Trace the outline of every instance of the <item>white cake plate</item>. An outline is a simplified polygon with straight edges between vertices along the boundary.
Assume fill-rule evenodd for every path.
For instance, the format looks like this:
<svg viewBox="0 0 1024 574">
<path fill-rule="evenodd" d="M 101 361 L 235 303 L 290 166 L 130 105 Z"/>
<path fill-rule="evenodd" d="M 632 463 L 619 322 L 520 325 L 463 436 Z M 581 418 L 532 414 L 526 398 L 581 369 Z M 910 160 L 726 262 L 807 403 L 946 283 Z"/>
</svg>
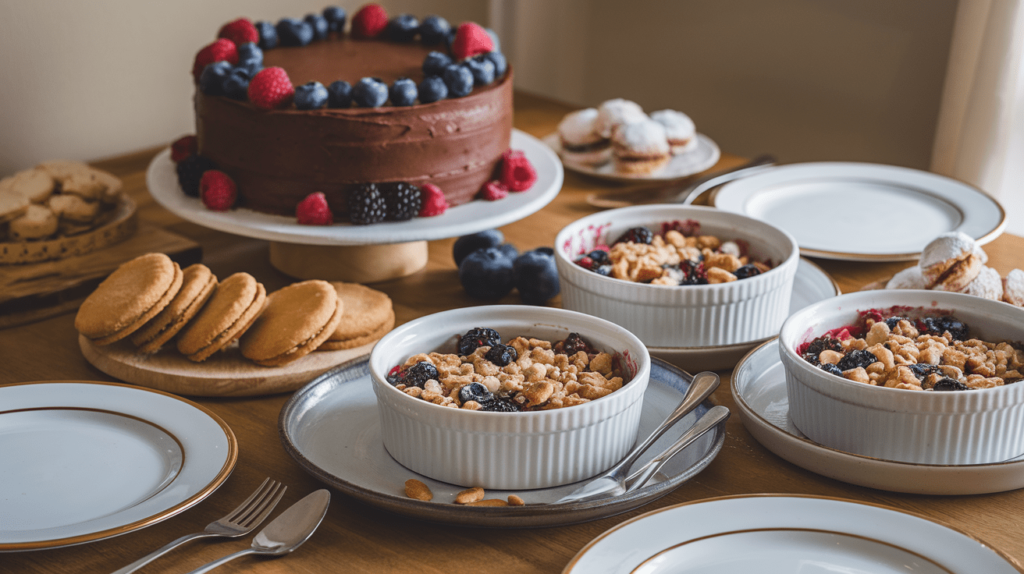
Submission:
<svg viewBox="0 0 1024 574">
<path fill-rule="evenodd" d="M 423 267 L 427 259 L 426 241 L 456 237 L 503 226 L 527 217 L 547 205 L 560 191 L 564 175 L 562 165 L 555 153 L 538 139 L 522 131 L 513 130 L 510 148 L 523 151 L 536 170 L 538 179 L 531 189 L 517 193 L 495 202 L 476 200 L 450 209 L 440 216 L 362 226 L 340 223 L 329 226 L 299 225 L 293 216 L 279 216 L 241 208 L 225 212 L 207 210 L 198 198 L 186 196 L 180 189 L 169 149 L 160 152 L 152 161 L 147 171 L 147 184 L 150 192 L 158 203 L 176 215 L 191 222 L 224 232 L 271 241 L 271 263 L 280 270 L 294 277 L 363 282 L 375 282 L 409 275 Z"/>
</svg>

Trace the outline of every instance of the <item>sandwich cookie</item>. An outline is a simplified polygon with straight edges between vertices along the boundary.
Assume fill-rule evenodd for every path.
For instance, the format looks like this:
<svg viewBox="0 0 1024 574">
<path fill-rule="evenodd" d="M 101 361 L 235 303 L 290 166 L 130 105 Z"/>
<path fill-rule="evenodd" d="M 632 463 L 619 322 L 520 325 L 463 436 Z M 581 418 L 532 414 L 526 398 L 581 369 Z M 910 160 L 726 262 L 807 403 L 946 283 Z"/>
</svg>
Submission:
<svg viewBox="0 0 1024 574">
<path fill-rule="evenodd" d="M 598 114 L 597 108 L 588 108 L 569 113 L 563 118 L 558 127 L 563 158 L 568 161 L 589 165 L 601 165 L 611 160 L 612 155 L 611 151 L 610 140 L 597 134 L 595 130 L 595 124 Z"/>
<path fill-rule="evenodd" d="M 216 287 L 213 294 L 195 318 L 186 326 L 178 337 L 176 345 L 178 350 L 192 361 L 201 362 L 217 351 L 226 347 L 241 336 L 251 325 L 262 310 L 266 299 L 265 287 L 248 273 L 241 272 L 229 276 Z"/>
<path fill-rule="evenodd" d="M 345 309 L 341 321 L 328 340 L 321 345 L 320 350 L 340 350 L 358 347 L 380 339 L 394 327 L 395 317 L 391 300 L 385 293 L 354 283 L 331 283 Z"/>
<path fill-rule="evenodd" d="M 641 174 L 650 174 L 664 167 L 670 159 L 670 151 L 664 128 L 658 123 L 650 119 L 619 126 L 612 137 L 613 149 L 617 171 L 624 173 Z"/>
<path fill-rule="evenodd" d="M 156 352 L 171 339 L 196 315 L 213 293 L 218 280 L 204 264 L 194 264 L 183 270 L 183 282 L 178 292 L 168 305 L 156 316 L 131 336 L 131 340 L 141 353 L 147 354 Z"/>
<path fill-rule="evenodd" d="M 959 292 L 992 300 L 1001 301 L 1004 294 L 1003 281 L 997 270 L 990 267 L 984 266 L 975 278 L 963 289 Z"/>
<path fill-rule="evenodd" d="M 940 235 L 925 247 L 919 263 L 927 288 L 956 292 L 965 289 L 977 276 L 984 264 L 983 257 L 979 255 L 975 241 L 969 236 L 961 232 L 949 232 Z"/>
<path fill-rule="evenodd" d="M 163 310 L 174 298 L 181 286 L 183 279 L 182 270 L 167 255 L 160 253 L 150 253 L 136 258 L 123 264 L 104 280 L 79 308 L 75 321 L 75 328 L 96 345 L 106 345 L 131 335 Z"/>
<path fill-rule="evenodd" d="M 31 204 L 24 215 L 11 221 L 9 225 L 9 236 L 16 241 L 48 238 L 58 231 L 58 218 L 48 207 L 40 205 Z"/>
<path fill-rule="evenodd" d="M 335 289 L 327 281 L 311 280 L 290 285 L 268 295 L 266 307 L 240 341 L 241 354 L 259 365 L 271 367 L 285 365 L 297 360 L 314 350 L 330 337 L 342 319 L 344 305 L 339 301 Z"/>
<path fill-rule="evenodd" d="M 678 155 L 696 148 L 697 144 L 695 126 L 689 115 L 673 110 L 661 110 L 651 114 L 650 118 L 662 125 L 665 129 L 667 140 L 673 155 Z"/>
<path fill-rule="evenodd" d="M 597 134 L 603 138 L 611 138 L 613 133 L 618 127 L 648 119 L 640 106 L 634 102 L 622 99 L 615 99 L 604 102 L 599 106 L 594 128 Z"/>
<path fill-rule="evenodd" d="M 1003 301 L 1019 307 L 1024 307 L 1024 271 L 1018 269 L 1014 269 L 1007 274 L 1003 281 Z"/>
<path fill-rule="evenodd" d="M 927 289 L 919 266 L 914 266 L 905 269 L 895 274 L 888 282 L 885 287 L 887 289 Z"/>
</svg>

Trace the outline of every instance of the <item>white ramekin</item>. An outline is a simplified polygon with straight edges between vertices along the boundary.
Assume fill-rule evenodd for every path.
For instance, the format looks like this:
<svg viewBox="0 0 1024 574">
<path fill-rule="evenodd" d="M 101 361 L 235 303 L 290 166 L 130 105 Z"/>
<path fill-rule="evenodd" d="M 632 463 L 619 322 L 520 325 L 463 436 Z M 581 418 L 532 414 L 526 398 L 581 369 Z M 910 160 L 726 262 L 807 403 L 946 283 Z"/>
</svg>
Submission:
<svg viewBox="0 0 1024 574">
<path fill-rule="evenodd" d="M 560 278 L 563 307 L 603 318 L 627 328 L 650 347 L 703 347 L 747 343 L 775 336 L 788 314 L 791 294 L 799 259 L 798 244 L 790 234 L 766 223 L 738 214 L 705 207 L 668 205 L 647 205 L 605 211 L 582 218 L 562 229 L 555 242 L 556 261 Z M 718 236 L 722 241 L 741 239 L 748 241 L 755 259 L 770 258 L 777 266 L 768 272 L 747 279 L 716 285 L 666 286 L 635 283 L 603 276 L 576 265 L 574 259 L 601 244 L 609 245 L 629 228 L 643 226 L 658 232 L 661 223 L 688 219 L 701 222 L 701 234 Z"/>
<path fill-rule="evenodd" d="M 851 381 L 825 372 L 802 359 L 795 351 L 800 345 L 835 328 L 855 324 L 859 311 L 890 308 L 895 305 L 917 308 L 948 310 L 970 327 L 972 337 L 991 342 L 1024 340 L 1024 310 L 999 302 L 962 294 L 931 291 L 895 290 L 875 290 L 844 295 L 809 306 L 792 315 L 783 325 L 780 336 L 780 356 L 786 372 L 790 412 L 794 423 L 808 438 L 831 448 L 886 460 L 912 463 L 951 465 L 997 463 L 1024 454 L 1024 382 L 996 388 L 956 392 L 929 392 L 878 387 Z"/>
<path fill-rule="evenodd" d="M 598 318 L 554 308 L 515 306 L 483 306 L 447 311 L 419 318 L 395 329 L 377 343 L 371 354 L 369 365 L 379 410 L 384 444 L 391 456 L 404 466 L 428 477 L 453 484 L 505 490 L 545 488 L 583 480 L 606 470 L 623 457 L 636 440 L 644 394 L 650 377 L 650 357 L 643 343 L 626 329 Z M 387 372 L 420 352 L 453 352 L 459 335 L 479 326 L 496 329 L 504 341 L 521 336 L 557 341 L 575 331 L 600 351 L 618 353 L 633 376 L 620 390 L 582 405 L 546 411 L 507 413 L 468 411 L 443 407 L 409 396 L 386 383 Z"/>
</svg>

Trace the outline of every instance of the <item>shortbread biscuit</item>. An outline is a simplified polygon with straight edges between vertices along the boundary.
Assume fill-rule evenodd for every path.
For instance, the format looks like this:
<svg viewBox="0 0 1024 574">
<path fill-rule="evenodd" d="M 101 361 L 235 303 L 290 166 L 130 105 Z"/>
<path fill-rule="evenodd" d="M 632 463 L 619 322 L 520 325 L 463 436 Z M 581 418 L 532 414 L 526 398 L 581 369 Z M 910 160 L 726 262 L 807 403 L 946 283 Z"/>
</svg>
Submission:
<svg viewBox="0 0 1024 574">
<path fill-rule="evenodd" d="M 29 199 L 8 189 L 5 191 L 0 191 L 0 223 L 7 222 L 22 216 L 26 213 L 30 204 Z"/>
<path fill-rule="evenodd" d="M 93 201 L 88 201 L 77 195 L 71 194 L 57 194 L 50 197 L 48 201 L 49 208 L 62 219 L 78 223 L 88 223 L 93 221 L 99 213 L 100 203 Z"/>
<path fill-rule="evenodd" d="M 96 289 L 81 305 L 75 320 L 75 328 L 97 346 L 112 343 L 133 333 L 162 311 L 174 297 L 182 284 L 183 275 L 178 265 L 163 253 L 151 253 L 136 258 L 123 264 L 102 282 Z"/>
<path fill-rule="evenodd" d="M 11 221 L 8 228 L 10 238 L 16 241 L 39 239 L 50 237 L 58 231 L 58 218 L 48 207 L 32 204 L 28 208 L 25 214 Z"/>
<path fill-rule="evenodd" d="M 74 194 L 88 201 L 92 202 L 100 200 L 103 196 L 107 186 L 99 179 L 94 171 L 90 170 L 89 171 L 74 173 L 62 180 L 61 187 L 62 194 Z"/>
<path fill-rule="evenodd" d="M 17 173 L 11 178 L 10 189 L 14 192 L 24 196 L 34 203 L 43 203 L 50 197 L 54 190 L 55 182 L 53 178 L 43 170 L 33 169 L 29 169 Z"/>
<path fill-rule="evenodd" d="M 40 163 L 35 167 L 43 170 L 56 180 L 62 182 L 67 178 L 77 173 L 87 173 L 91 168 L 83 162 L 70 160 L 49 160 Z"/>
<path fill-rule="evenodd" d="M 310 280 L 287 286 L 269 295 L 264 310 L 240 341 L 241 354 L 261 366 L 280 366 L 293 362 L 319 347 L 334 332 L 343 315 L 343 307 L 332 284 L 319 280 Z"/>
<path fill-rule="evenodd" d="M 92 168 L 91 171 L 104 186 L 104 191 L 101 200 L 105 203 L 110 204 L 117 203 L 121 195 L 123 188 L 123 183 L 121 179 L 114 175 L 105 171 Z"/>
<path fill-rule="evenodd" d="M 150 321 L 131 336 L 132 343 L 137 346 L 140 353 L 148 354 L 156 352 L 179 332 L 200 310 L 212 294 L 217 284 L 217 278 L 204 264 L 194 264 L 184 269 L 182 286 L 168 305 Z"/>
<path fill-rule="evenodd" d="M 351 349 L 365 345 L 380 339 L 394 328 L 395 320 L 394 312 L 391 312 L 389 318 L 376 330 L 368 334 L 344 340 L 338 340 L 330 339 L 326 341 L 320 346 L 318 350 L 329 351 Z"/>
<path fill-rule="evenodd" d="M 344 314 L 341 322 L 329 340 L 334 341 L 342 341 L 370 335 L 380 330 L 383 325 L 390 319 L 393 324 L 394 318 L 392 301 L 385 293 L 359 284 L 353 283 L 331 282 L 344 306 Z"/>
<path fill-rule="evenodd" d="M 217 351 L 226 347 L 245 332 L 263 309 L 266 298 L 265 287 L 248 273 L 241 272 L 232 275 L 221 282 L 200 312 L 183 330 L 177 338 L 177 349 L 192 361 L 201 362 Z"/>
</svg>

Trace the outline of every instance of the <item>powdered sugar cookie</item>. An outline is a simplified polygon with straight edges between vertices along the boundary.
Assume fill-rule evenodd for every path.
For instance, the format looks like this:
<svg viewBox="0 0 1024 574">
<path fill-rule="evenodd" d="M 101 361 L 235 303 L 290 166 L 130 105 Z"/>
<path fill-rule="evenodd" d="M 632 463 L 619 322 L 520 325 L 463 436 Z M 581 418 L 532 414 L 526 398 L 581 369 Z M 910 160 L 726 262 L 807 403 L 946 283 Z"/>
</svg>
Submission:
<svg viewBox="0 0 1024 574">
<path fill-rule="evenodd" d="M 1003 301 L 1019 307 L 1024 307 L 1024 271 L 1017 269 L 1013 269 L 1003 280 Z"/>
<path fill-rule="evenodd" d="M 885 287 L 887 289 L 926 289 L 924 279 L 920 267 L 914 266 L 905 269 L 894 275 L 888 282 Z"/>
<path fill-rule="evenodd" d="M 975 253 L 976 243 L 971 237 L 961 232 L 948 232 L 940 235 L 928 244 L 923 251 L 919 264 L 928 287 L 935 287 L 941 283 L 943 278 L 947 273 L 951 273 L 954 266 L 966 260 Z M 966 286 L 978 273 L 982 264 L 981 257 L 974 255 L 974 263 L 969 263 L 968 268 L 973 267 L 977 269 L 959 288 L 951 289 L 957 291 Z"/>
<path fill-rule="evenodd" d="M 696 148 L 697 144 L 695 126 L 691 118 L 684 113 L 673 110 L 662 110 L 651 113 L 650 118 L 665 127 L 666 136 L 673 155 L 678 155 Z"/>
<path fill-rule="evenodd" d="M 604 138 L 610 138 L 617 127 L 648 119 L 640 106 L 634 102 L 622 99 L 614 99 L 604 102 L 599 106 L 594 128 L 597 134 Z"/>
<path fill-rule="evenodd" d="M 981 270 L 975 279 L 969 283 L 967 287 L 960 292 L 997 301 L 1003 300 L 1003 282 L 1001 277 L 995 269 L 985 266 Z"/>
<path fill-rule="evenodd" d="M 567 114 L 560 123 L 558 128 L 561 144 L 563 158 L 569 161 L 590 165 L 601 165 L 611 160 L 611 149 L 609 139 L 598 134 L 595 129 L 598 112 L 595 108 L 588 108 Z"/>
<path fill-rule="evenodd" d="M 664 128 L 658 123 L 651 120 L 644 120 L 620 126 L 616 129 L 612 137 L 613 149 L 617 171 L 624 173 L 643 174 L 650 174 L 665 166 L 670 158 L 670 150 Z"/>
</svg>

